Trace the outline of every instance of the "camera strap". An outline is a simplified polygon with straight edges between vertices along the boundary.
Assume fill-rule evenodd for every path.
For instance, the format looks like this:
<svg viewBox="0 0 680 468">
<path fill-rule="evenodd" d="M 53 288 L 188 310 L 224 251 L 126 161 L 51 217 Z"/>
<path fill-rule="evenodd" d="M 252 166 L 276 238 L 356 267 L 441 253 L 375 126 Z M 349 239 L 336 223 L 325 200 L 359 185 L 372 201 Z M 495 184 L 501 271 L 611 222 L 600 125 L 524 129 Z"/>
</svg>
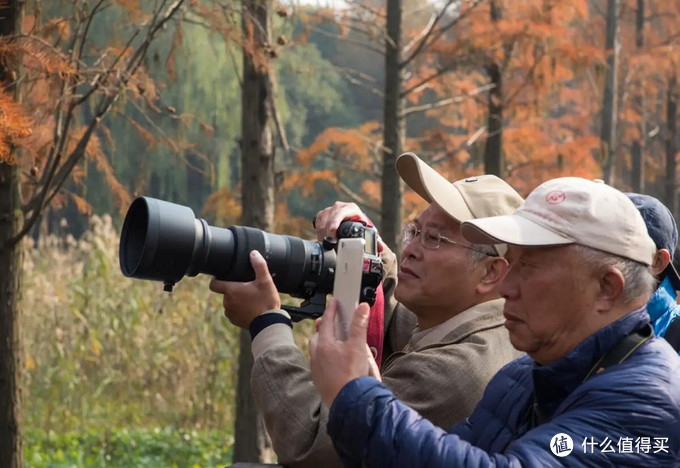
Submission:
<svg viewBox="0 0 680 468">
<path fill-rule="evenodd" d="M 638 349 L 642 345 L 655 336 L 651 324 L 646 324 L 645 326 L 630 333 L 616 344 L 616 345 L 603 355 L 600 358 L 592 367 L 587 374 L 582 383 L 586 381 L 593 376 L 603 371 L 607 368 L 622 363 Z M 534 394 L 533 403 L 530 407 L 531 417 L 531 426 L 535 427 L 548 421 L 548 418 L 538 404 Z"/>
<path fill-rule="evenodd" d="M 582 382 L 584 382 L 594 375 L 598 374 L 607 368 L 613 365 L 620 364 L 626 360 L 631 354 L 643 344 L 652 338 L 654 334 L 651 324 L 646 324 L 643 328 L 636 330 L 629 334 L 600 358 L 590 370 Z"/>
</svg>

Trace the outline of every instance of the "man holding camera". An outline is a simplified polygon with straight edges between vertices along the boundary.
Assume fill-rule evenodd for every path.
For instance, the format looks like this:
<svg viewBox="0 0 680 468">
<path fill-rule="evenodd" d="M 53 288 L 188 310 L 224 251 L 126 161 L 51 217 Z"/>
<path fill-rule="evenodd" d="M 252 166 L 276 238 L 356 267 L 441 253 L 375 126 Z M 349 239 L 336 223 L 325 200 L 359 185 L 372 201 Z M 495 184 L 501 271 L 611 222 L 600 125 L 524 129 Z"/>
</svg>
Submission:
<svg viewBox="0 0 680 468">
<path fill-rule="evenodd" d="M 514 214 L 466 221 L 462 226 L 463 238 L 476 243 L 507 243 L 510 270 L 497 289 L 505 300 L 504 314 L 513 346 L 528 354 L 511 362 L 494 376 L 470 418 L 444 432 L 396 399 L 390 390 L 370 376 L 361 354 L 368 308 L 363 303 L 356 310 L 348 341 L 340 342 L 333 335 L 333 305 L 310 343 L 312 374 L 324 402 L 330 407 L 328 431 L 345 466 L 471 467 L 494 466 L 677 466 L 680 459 L 680 359 L 665 339 L 655 338 L 645 306 L 656 285 L 651 266 L 657 250 L 637 209 L 624 194 L 605 184 L 569 177 L 549 181 L 536 188 Z"/>
<path fill-rule="evenodd" d="M 464 240 L 460 231 L 461 223 L 470 219 L 512 213 L 522 202 L 521 197 L 507 184 L 495 176 L 472 177 L 452 184 L 414 155 L 408 152 L 397 160 L 397 169 L 404 182 L 431 204 L 418 218 L 404 227 L 404 245 L 394 297 L 417 316 L 417 326 L 403 350 L 388 337 L 393 353 L 387 355 L 380 374 L 369 353 L 364 348 L 363 355 L 374 376 L 379 377 L 395 394 L 409 405 L 444 427 L 461 421 L 471 413 L 489 379 L 504 365 L 518 355 L 509 342 L 502 314 L 503 301 L 494 289 L 507 272 L 507 262 L 502 256 L 503 246 L 476 245 Z M 250 257 L 257 278 L 249 283 L 230 283 L 212 280 L 210 290 L 224 294 L 225 315 L 235 324 L 251 331 L 254 360 L 251 383 L 280 463 L 292 466 L 338 466 L 339 461 L 326 432 L 327 410 L 312 384 L 307 359 L 294 343 L 290 319 L 280 308 L 280 299 L 263 258 L 254 252 Z M 362 214 L 355 205 L 337 204 L 317 214 L 315 227 L 319 236 L 333 235 L 342 220 Z M 391 331 L 396 323 L 411 323 L 408 310 L 387 306 L 385 315 L 391 315 Z M 384 282 L 389 304 L 394 281 L 395 262 L 386 265 L 390 280 Z"/>
</svg>

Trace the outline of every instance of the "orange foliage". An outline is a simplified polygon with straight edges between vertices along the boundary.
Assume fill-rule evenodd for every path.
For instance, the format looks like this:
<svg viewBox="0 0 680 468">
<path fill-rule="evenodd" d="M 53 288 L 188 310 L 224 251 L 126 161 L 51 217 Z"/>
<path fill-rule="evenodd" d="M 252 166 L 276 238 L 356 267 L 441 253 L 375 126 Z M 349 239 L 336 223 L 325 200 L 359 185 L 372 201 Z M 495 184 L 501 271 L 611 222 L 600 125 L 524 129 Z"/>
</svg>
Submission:
<svg viewBox="0 0 680 468">
<path fill-rule="evenodd" d="M 287 203 L 283 202 L 277 202 L 275 208 L 275 222 L 273 232 L 294 236 L 306 239 L 314 239 L 315 235 L 311 221 L 299 216 L 294 216 L 289 212 Z"/>
<path fill-rule="evenodd" d="M 148 17 L 148 16 L 143 10 L 139 1 L 137 0 L 115 0 L 127 13 L 130 18 L 138 19 Z"/>
<path fill-rule="evenodd" d="M 175 27 L 175 33 L 174 31 L 171 47 L 166 60 L 166 70 L 168 77 L 172 80 L 176 80 L 176 70 L 175 66 L 176 54 L 183 40 L 183 32 L 180 21 Z"/>
<path fill-rule="evenodd" d="M 312 194 L 318 181 L 325 181 L 331 184 L 334 184 L 336 180 L 336 174 L 330 170 L 321 170 L 317 171 L 303 171 L 291 173 L 285 176 L 284 182 L 280 188 L 285 192 L 299 190 L 302 196 L 306 197 Z"/>
<path fill-rule="evenodd" d="M 242 212 L 240 198 L 235 196 L 230 189 L 224 188 L 216 191 L 211 194 L 206 201 L 202 209 L 203 216 L 209 216 L 214 219 L 216 224 L 223 226 L 235 225 L 240 223 Z"/>
<path fill-rule="evenodd" d="M 18 63 L 18 58 L 21 57 L 23 67 L 30 70 L 34 70 L 44 75 L 56 75 L 63 79 L 72 79 L 76 77 L 77 71 L 75 66 L 71 63 L 66 55 L 60 51 L 52 47 L 44 41 L 38 38 L 31 36 L 11 38 L 4 37 L 0 39 L 0 56 L 5 63 Z"/>
<path fill-rule="evenodd" d="M 73 193 L 68 193 L 71 200 L 75 205 L 79 213 L 80 213 L 86 216 L 89 216 L 93 214 L 93 209 L 92 205 L 83 198 Z"/>
<path fill-rule="evenodd" d="M 368 201 L 377 206 L 380 202 L 381 198 L 381 185 L 379 181 L 374 179 L 367 179 L 361 184 L 361 188 L 362 192 L 366 197 Z"/>
<path fill-rule="evenodd" d="M 337 158 L 346 160 L 357 169 L 367 170 L 370 165 L 370 158 L 374 154 L 376 145 L 375 137 L 380 128 L 377 122 L 372 121 L 364 124 L 357 129 L 346 129 L 335 127 L 328 128 L 321 133 L 310 146 L 297 152 L 296 159 L 305 169 L 309 169 L 315 160 L 324 153 L 333 153 Z"/>
<path fill-rule="evenodd" d="M 461 21 L 435 41 L 408 66 L 404 88 L 417 90 L 407 95 L 407 106 L 440 99 L 457 98 L 452 104 L 427 110 L 427 118 L 436 120 L 438 126 L 407 139 L 405 150 L 418 151 L 449 179 L 454 180 L 482 172 L 487 119 L 489 78 L 486 67 L 493 62 L 500 68 L 503 78 L 502 98 L 497 104 L 503 104 L 503 147 L 509 182 L 525 193 L 546 179 L 566 174 L 592 178 L 600 177 L 598 128 L 602 97 L 593 76 L 605 64 L 603 22 L 600 16 L 589 11 L 587 0 L 508 0 L 495 2 L 502 8 L 502 18 L 492 21 L 489 1 L 473 9 L 464 1 Z M 311 180 L 307 188 L 321 179 L 333 183 L 329 174 L 314 177 L 333 166 L 337 184 L 353 175 L 361 178 L 358 195 L 371 204 L 379 201 L 379 177 L 374 169 L 381 166 L 380 135 L 374 131 L 331 128 L 324 131 L 309 147 L 298 151 L 297 160 L 306 171 L 287 179 L 286 188 L 305 187 L 303 179 Z M 407 191 L 404 208 L 407 215 L 423 208 L 419 198 Z M 407 30 L 402 34 L 410 40 L 417 40 L 420 30 Z M 638 118 L 628 111 L 626 119 L 635 122 Z M 385 19 L 375 16 L 375 24 Z"/>
<path fill-rule="evenodd" d="M 102 150 L 99 138 L 95 135 L 92 135 L 85 152 L 87 158 L 95 162 L 97 170 L 103 174 L 105 182 L 108 186 L 112 195 L 114 204 L 118 209 L 120 215 L 124 215 L 132 201 L 132 197 L 128 190 L 119 182 L 115 175 L 115 172 L 106 155 Z M 77 139 L 79 133 L 82 134 L 83 129 L 74 132 Z M 67 144 L 71 145 L 75 142 L 72 140 Z"/>
<path fill-rule="evenodd" d="M 13 146 L 20 145 L 31 133 L 31 122 L 25 110 L 21 104 L 17 103 L 10 94 L 0 89 L 0 162 L 14 163 L 15 161 L 12 150 Z"/>
</svg>

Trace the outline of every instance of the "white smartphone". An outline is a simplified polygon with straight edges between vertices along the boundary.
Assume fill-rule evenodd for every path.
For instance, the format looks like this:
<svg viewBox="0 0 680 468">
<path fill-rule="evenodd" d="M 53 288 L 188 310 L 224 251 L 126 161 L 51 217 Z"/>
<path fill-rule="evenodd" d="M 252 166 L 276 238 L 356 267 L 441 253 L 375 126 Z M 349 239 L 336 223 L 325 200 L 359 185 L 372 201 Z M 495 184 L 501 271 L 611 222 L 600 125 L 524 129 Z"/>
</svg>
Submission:
<svg viewBox="0 0 680 468">
<path fill-rule="evenodd" d="M 338 312 L 335 319 L 336 338 L 345 341 L 349 335 L 349 329 L 354 312 L 359 303 L 363 266 L 363 259 L 365 239 L 344 238 L 339 240 L 337 254 L 333 291 L 333 295 L 338 301 Z"/>
</svg>

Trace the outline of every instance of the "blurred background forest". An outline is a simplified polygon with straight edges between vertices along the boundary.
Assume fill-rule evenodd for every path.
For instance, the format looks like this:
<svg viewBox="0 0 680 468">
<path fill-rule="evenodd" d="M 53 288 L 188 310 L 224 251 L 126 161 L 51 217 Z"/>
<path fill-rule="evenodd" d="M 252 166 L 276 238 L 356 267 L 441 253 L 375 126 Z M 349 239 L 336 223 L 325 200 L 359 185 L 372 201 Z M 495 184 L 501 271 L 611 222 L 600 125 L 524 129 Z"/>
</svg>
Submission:
<svg viewBox="0 0 680 468">
<path fill-rule="evenodd" d="M 350 0 L 331 4 L 239 0 L 4 0 L 5 10 L 22 13 L 0 21 L 0 78 L 4 84 L 0 99 L 0 260 L 3 290 L 17 307 L 0 310 L 0 332 L 18 345 L 3 350 L 0 372 L 17 380 L 0 405 L 21 427 L 16 443 L 0 448 L 22 452 L 6 459 L 31 466 L 214 466 L 232 461 L 239 384 L 239 353 L 244 337 L 222 317 L 220 298 L 209 293 L 205 277 L 184 279 L 170 296 L 159 284 L 123 278 L 118 265 L 118 238 L 124 213 L 135 196 L 152 196 L 188 206 L 213 225 L 248 224 L 277 233 L 312 238 L 311 218 L 337 199 L 357 202 L 378 226 L 389 245 L 397 247 L 399 226 L 424 207 L 417 195 L 404 193 L 392 164 L 401 151 L 413 151 L 452 180 L 483 173 L 499 174 L 524 195 L 549 178 L 568 175 L 603 179 L 621 190 L 648 193 L 661 199 L 678 217 L 678 65 L 680 58 L 680 0 Z M 266 117 L 260 136 L 271 146 L 262 160 L 245 151 L 251 107 Z M 266 198 L 261 222 L 247 195 L 253 171 L 267 175 L 250 186 Z M 246 92 L 254 71 L 263 80 L 266 99 L 255 103 Z M 299 344 L 304 347 L 312 323 L 295 325 Z"/>
</svg>

